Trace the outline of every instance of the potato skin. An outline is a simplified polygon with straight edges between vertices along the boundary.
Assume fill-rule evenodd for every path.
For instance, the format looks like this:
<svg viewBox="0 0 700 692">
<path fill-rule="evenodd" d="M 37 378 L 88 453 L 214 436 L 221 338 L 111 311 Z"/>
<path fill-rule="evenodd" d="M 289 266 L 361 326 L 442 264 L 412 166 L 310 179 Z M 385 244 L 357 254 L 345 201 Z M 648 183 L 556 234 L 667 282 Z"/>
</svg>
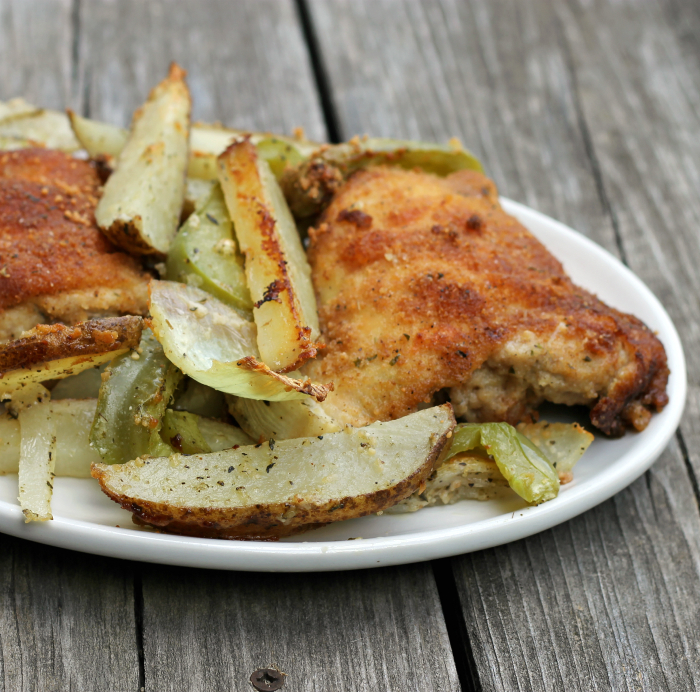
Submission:
<svg viewBox="0 0 700 692">
<path fill-rule="evenodd" d="M 0 378 L 8 372 L 22 368 L 27 368 L 39 363 L 73 357 L 88 356 L 130 348 L 138 347 L 144 320 L 136 315 L 86 321 L 70 327 L 59 324 L 53 325 L 40 325 L 30 331 L 25 337 L 9 342 L 0 351 Z"/>
<path fill-rule="evenodd" d="M 129 220 L 117 219 L 108 227 L 101 229 L 105 236 L 124 250 L 133 255 L 152 255 L 160 259 L 167 257 L 167 253 L 163 253 L 153 248 L 151 244 L 145 240 L 142 234 L 142 218 L 138 215 Z"/>
<path fill-rule="evenodd" d="M 194 508 L 183 506 L 177 507 L 165 503 L 137 500 L 115 492 L 106 486 L 107 465 L 93 464 L 92 475 L 99 481 L 103 491 L 112 499 L 134 515 L 134 523 L 154 526 L 165 532 L 192 536 L 247 540 L 274 540 L 299 533 L 331 523 L 364 516 L 387 509 L 409 496 L 425 482 L 439 460 L 449 448 L 448 442 L 452 430 L 452 426 L 435 440 L 432 447 L 423 464 L 410 475 L 393 486 L 372 493 L 351 497 L 335 498 L 324 503 L 316 504 L 304 500 L 255 505 L 239 508 Z M 144 463 L 148 464 L 150 460 L 144 458 Z"/>
</svg>

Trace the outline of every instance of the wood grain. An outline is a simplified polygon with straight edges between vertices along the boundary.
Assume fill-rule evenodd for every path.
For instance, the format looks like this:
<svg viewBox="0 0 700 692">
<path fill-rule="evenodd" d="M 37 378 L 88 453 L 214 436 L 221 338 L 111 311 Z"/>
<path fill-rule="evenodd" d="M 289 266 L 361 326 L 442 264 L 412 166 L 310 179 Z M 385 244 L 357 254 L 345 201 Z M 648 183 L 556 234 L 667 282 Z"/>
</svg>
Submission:
<svg viewBox="0 0 700 692">
<path fill-rule="evenodd" d="M 310 575 L 271 575 L 148 568 L 143 580 L 145 660 L 155 662 L 146 671 L 146 689 L 159 690 L 221 691 L 244 689 L 253 670 L 274 666 L 287 674 L 285 689 L 296 691 L 337 692 L 380 690 L 459 690 L 430 567 L 423 565 L 394 569 Z"/>
<path fill-rule="evenodd" d="M 685 484 L 682 463 L 676 453 L 668 453 L 654 466 L 651 472 L 612 500 L 577 519 L 530 539 L 455 560 L 455 572 L 470 632 L 474 655 L 485 690 L 696 690 L 700 663 L 696 622 L 700 616 L 698 562 L 698 511 L 687 513 L 693 505 L 692 490 Z"/>
<path fill-rule="evenodd" d="M 94 0 L 81 4 L 78 77 L 85 111 L 94 117 L 127 126 L 134 109 L 142 103 L 154 83 L 164 77 L 171 60 L 179 62 L 188 72 L 188 82 L 193 98 L 193 120 L 219 121 L 233 127 L 291 133 L 294 127 L 304 127 L 308 137 L 325 141 L 326 134 L 308 55 L 292 1 L 258 0 L 232 3 L 225 0 L 201 0 L 195 3 L 188 0 Z"/>
<path fill-rule="evenodd" d="M 697 380 L 698 278 L 697 190 L 700 132 L 698 120 L 698 14 L 688 3 L 618 2 L 471 1 L 422 3 L 398 0 L 379 3 L 311 0 L 311 12 L 343 137 L 355 132 L 443 140 L 457 133 L 481 157 L 503 193 L 567 222 L 623 258 L 657 292 L 681 330 L 690 358 L 691 384 Z M 683 447 L 697 470 L 698 403 L 692 390 L 680 444 L 672 444 L 649 474 L 609 502 L 560 527 L 524 541 L 452 561 L 479 685 L 485 690 L 694 690 L 700 677 L 697 627 L 700 587 L 700 517 Z"/>
<path fill-rule="evenodd" d="M 602 181 L 611 204 L 631 268 L 651 287 L 669 312 L 680 333 L 688 363 L 689 387 L 688 404 L 681 428 L 696 482 L 700 475 L 700 277 L 697 264 L 700 259 L 700 89 L 700 50 L 695 39 L 700 31 L 700 15 L 694 3 L 668 3 L 648 1 L 637 5 L 596 2 L 590 8 L 573 1 L 558 9 L 580 87 L 582 108 L 600 167 Z"/>
<path fill-rule="evenodd" d="M 42 546 L 0 534 L 0 691 L 15 692 L 73 689 L 110 692 L 117 689 L 137 690 L 139 675 L 135 630 L 131 565 L 122 561 L 110 560 Z"/>
<path fill-rule="evenodd" d="M 0 100 L 20 96 L 37 105 L 49 108 L 61 109 L 74 105 L 74 86 L 72 66 L 72 54 L 74 43 L 73 3 L 69 0 L 0 0 Z"/>
</svg>

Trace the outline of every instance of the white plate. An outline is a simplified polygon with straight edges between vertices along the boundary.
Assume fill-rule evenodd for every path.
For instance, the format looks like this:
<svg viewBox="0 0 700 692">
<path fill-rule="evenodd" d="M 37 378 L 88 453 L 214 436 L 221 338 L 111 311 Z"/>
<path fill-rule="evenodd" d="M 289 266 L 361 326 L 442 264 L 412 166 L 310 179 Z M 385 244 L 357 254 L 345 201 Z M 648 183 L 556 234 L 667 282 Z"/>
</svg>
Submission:
<svg viewBox="0 0 700 692">
<path fill-rule="evenodd" d="M 54 521 L 26 524 L 17 502 L 17 476 L 0 477 L 0 531 L 47 544 L 103 555 L 167 564 L 234 570 L 265 571 L 315 571 L 366 568 L 428 560 L 483 549 L 523 538 L 566 521 L 611 497 L 641 475 L 661 453 L 679 424 L 686 395 L 686 368 L 679 336 L 663 307 L 645 285 L 615 258 L 586 238 L 558 222 L 515 202 L 503 200 L 503 207 L 527 226 L 563 263 L 573 280 L 616 308 L 635 314 L 659 334 L 667 352 L 671 373 L 668 389 L 670 402 L 663 412 L 653 416 L 647 430 L 612 441 L 598 437 L 576 468 L 575 481 L 563 487 L 558 498 L 537 507 L 527 507 L 519 499 L 486 502 L 466 501 L 450 506 L 424 509 L 416 514 L 373 516 L 335 524 L 279 543 L 229 541 L 164 535 L 134 527 L 129 514 L 102 494 L 97 483 L 88 479 L 56 478 L 52 505 Z"/>
</svg>

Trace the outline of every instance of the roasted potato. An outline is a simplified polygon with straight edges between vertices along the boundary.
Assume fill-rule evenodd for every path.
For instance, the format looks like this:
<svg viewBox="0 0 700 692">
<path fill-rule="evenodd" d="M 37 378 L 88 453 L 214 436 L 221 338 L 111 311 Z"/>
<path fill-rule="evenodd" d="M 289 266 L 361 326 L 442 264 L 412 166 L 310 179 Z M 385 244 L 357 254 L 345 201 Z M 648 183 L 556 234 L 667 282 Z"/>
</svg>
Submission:
<svg viewBox="0 0 700 692">
<path fill-rule="evenodd" d="M 94 464 L 93 473 L 107 495 L 134 513 L 135 522 L 149 524 L 173 533 L 228 538 L 275 538 L 296 533 L 332 522 L 358 517 L 384 510 L 411 494 L 425 481 L 447 447 L 455 424 L 451 406 L 447 404 L 419 412 L 398 420 L 311 438 L 287 440 L 199 455 L 175 455 L 168 458 L 143 458 L 121 465 Z"/>
<path fill-rule="evenodd" d="M 0 101 L 0 123 L 4 123 L 9 121 L 18 117 L 25 117 L 29 115 L 36 115 L 42 110 L 20 97 L 16 97 L 4 102 Z"/>
<path fill-rule="evenodd" d="M 25 334 L 22 338 L 6 343 L 0 350 L 0 395 L 10 395 L 13 391 L 32 383 L 64 378 L 105 362 L 120 354 L 138 346 L 144 320 L 136 315 L 87 321 L 71 327 L 60 325 L 39 325 Z"/>
<path fill-rule="evenodd" d="M 296 226 L 278 184 L 267 163 L 258 156 L 255 146 L 248 138 L 231 145 L 219 158 L 219 178 L 241 251 L 245 257 L 245 271 L 254 307 L 253 314 L 258 329 L 257 342 L 262 360 L 276 372 L 289 372 L 317 354 L 319 330 L 316 302 L 308 264 Z"/>
<path fill-rule="evenodd" d="M 42 146 L 71 153 L 80 149 L 80 144 L 74 135 L 68 118 L 65 113 L 49 110 L 36 108 L 22 99 L 13 99 L 4 103 L 0 102 L 0 139 L 3 144 L 2 148 L 16 148 L 10 145 L 14 142 L 21 146 Z"/>
<path fill-rule="evenodd" d="M 144 106 L 135 112 L 129 137 L 116 162 L 116 168 L 106 183 L 103 196 L 96 209 L 96 220 L 103 232 L 116 244 L 134 254 L 166 254 L 177 228 L 183 203 L 185 187 L 185 174 L 188 158 L 189 121 L 191 102 L 190 95 L 184 80 L 185 72 L 173 63 L 168 77 L 153 90 Z"/>
<path fill-rule="evenodd" d="M 106 159 L 113 163 L 122 151 L 129 137 L 129 131 L 124 128 L 82 117 L 69 109 L 67 113 L 73 132 L 83 149 L 87 151 L 91 158 L 101 158 Z"/>
<path fill-rule="evenodd" d="M 57 437 L 57 421 L 51 414 L 50 401 L 43 401 L 23 409 L 18 416 L 21 433 L 18 480 L 19 480 L 19 501 L 26 522 L 52 520 L 51 502 L 56 454 L 55 452 Z"/>
</svg>

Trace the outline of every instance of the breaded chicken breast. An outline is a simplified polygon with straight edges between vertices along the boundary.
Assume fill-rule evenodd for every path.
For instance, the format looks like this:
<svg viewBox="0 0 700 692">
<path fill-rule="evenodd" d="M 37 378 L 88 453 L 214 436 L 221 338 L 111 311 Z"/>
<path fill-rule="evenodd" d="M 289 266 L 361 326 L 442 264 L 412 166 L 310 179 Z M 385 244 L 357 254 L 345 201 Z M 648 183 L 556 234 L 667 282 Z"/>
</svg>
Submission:
<svg viewBox="0 0 700 692">
<path fill-rule="evenodd" d="M 667 404 L 666 385 L 669 372 L 663 345 L 639 319 L 606 306 L 596 296 L 573 284 L 559 263 L 525 227 L 501 209 L 494 184 L 480 173 L 464 171 L 442 178 L 424 172 L 378 167 L 357 172 L 340 189 L 310 234 L 309 256 L 319 304 L 322 338 L 328 346 L 320 358 L 307 364 L 305 373 L 320 381 L 334 380 L 335 388 L 323 406 L 342 422 L 360 425 L 402 417 L 432 402 L 436 393 L 448 388 L 457 415 L 471 422 L 506 421 L 514 424 L 531 417 L 542 401 L 590 406 L 592 423 L 608 435 L 621 435 L 627 428 L 644 429 L 652 412 Z"/>
<path fill-rule="evenodd" d="M 16 339 L 22 331 L 44 322 L 75 323 L 99 316 L 146 315 L 148 302 L 147 287 L 149 276 L 142 271 L 135 260 L 109 243 L 96 226 L 94 212 L 100 189 L 99 175 L 88 162 L 77 160 L 59 151 L 33 148 L 0 153 L 0 340 Z"/>
</svg>

